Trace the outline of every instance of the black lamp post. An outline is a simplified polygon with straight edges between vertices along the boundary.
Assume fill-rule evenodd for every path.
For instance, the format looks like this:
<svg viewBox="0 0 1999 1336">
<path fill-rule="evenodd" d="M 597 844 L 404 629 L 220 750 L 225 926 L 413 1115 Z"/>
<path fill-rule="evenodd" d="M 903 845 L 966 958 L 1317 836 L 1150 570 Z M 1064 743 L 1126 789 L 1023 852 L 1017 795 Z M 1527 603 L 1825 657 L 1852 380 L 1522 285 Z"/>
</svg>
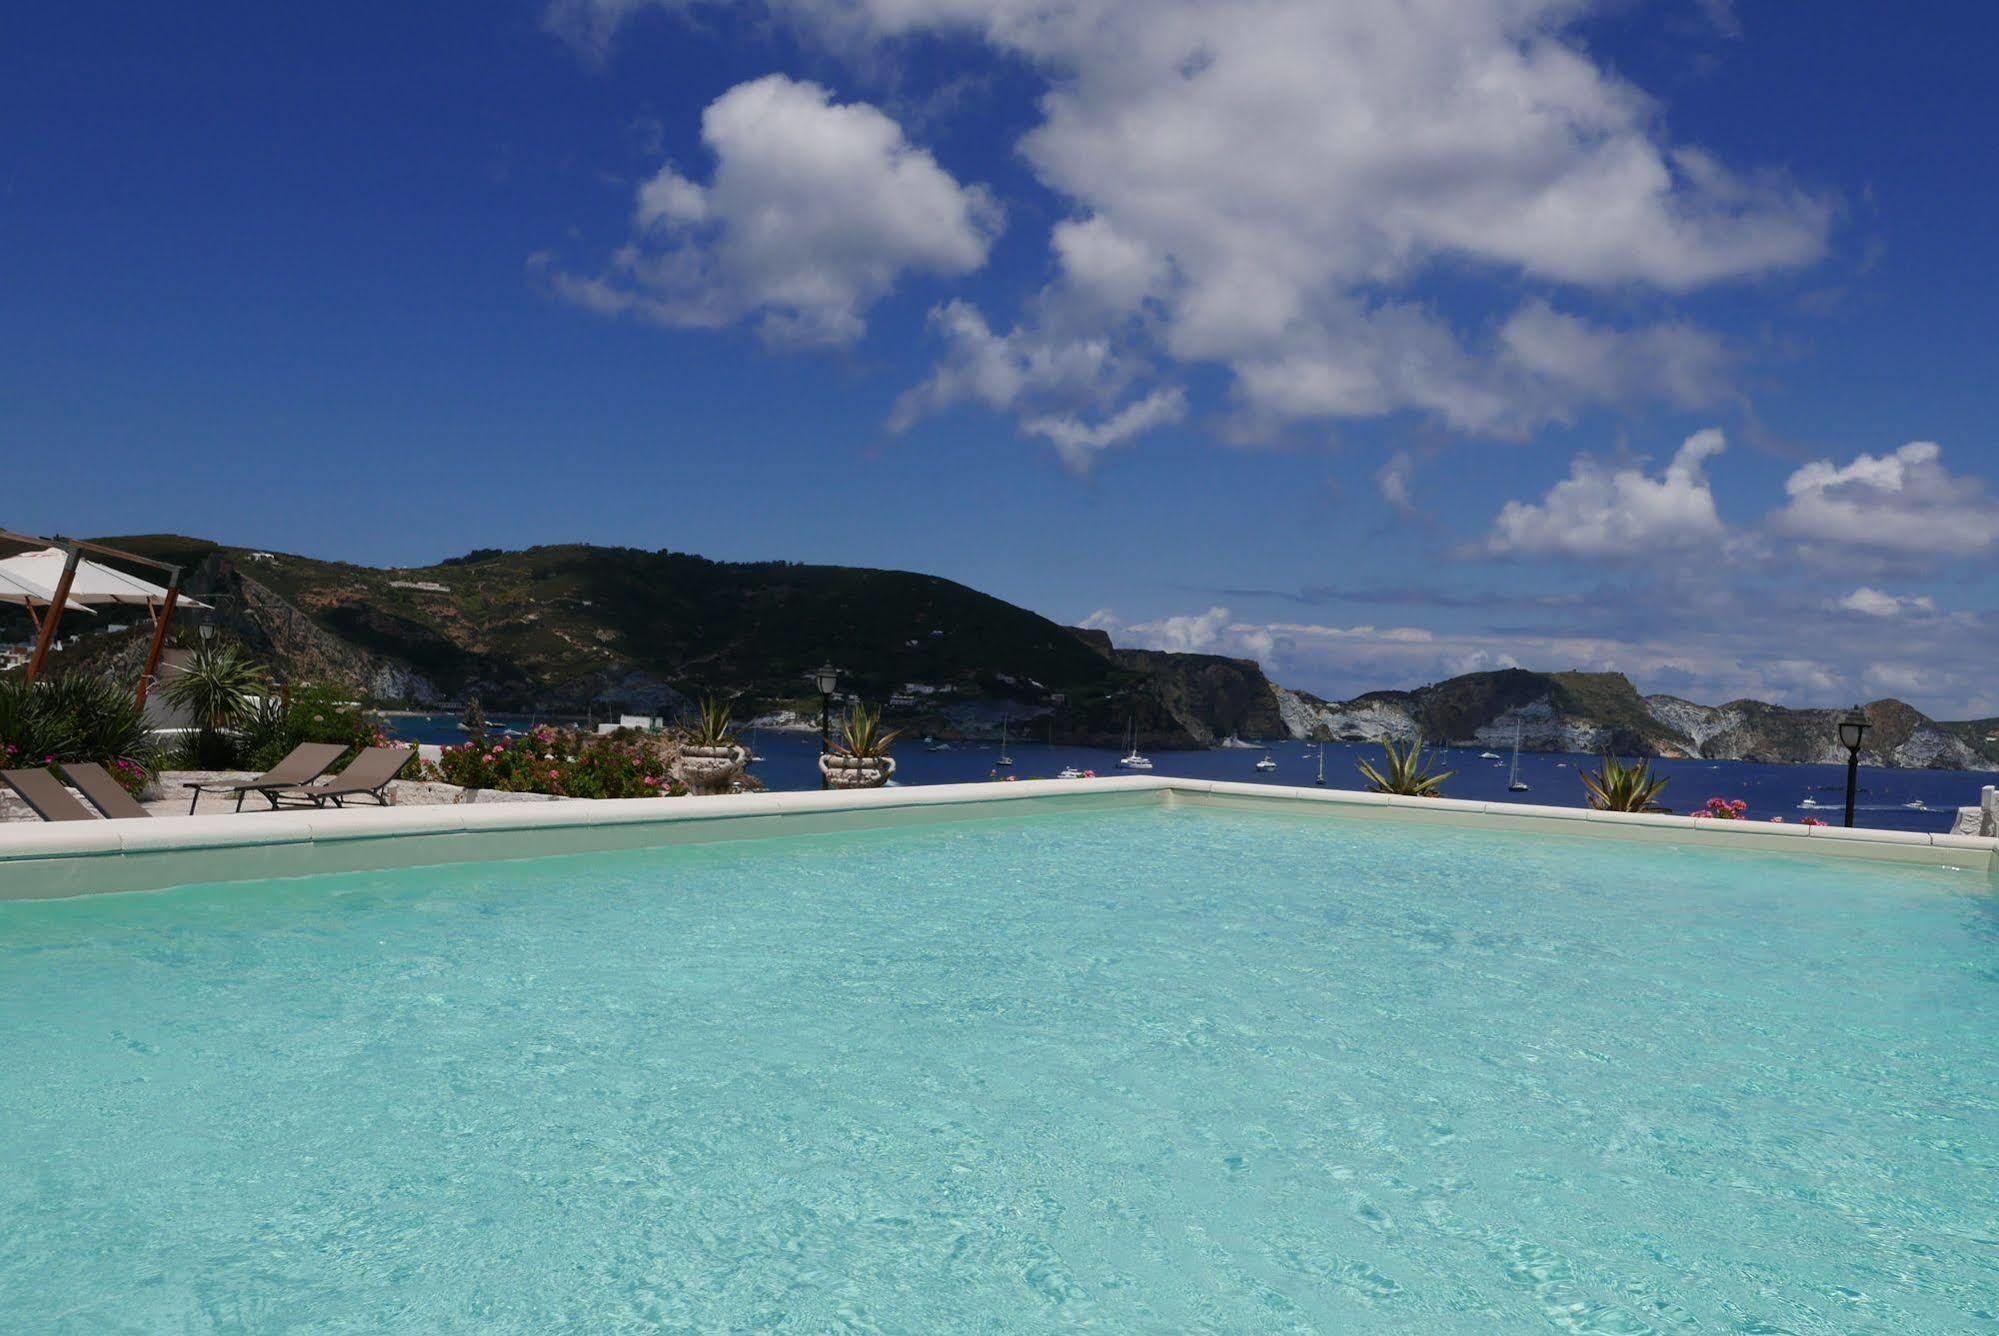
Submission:
<svg viewBox="0 0 1999 1336">
<path fill-rule="evenodd" d="M 830 710 L 831 698 L 838 685 L 837 670 L 829 662 L 814 671 L 814 680 L 822 698 L 821 719 L 821 752 L 822 756 L 830 751 Z M 822 789 L 828 787 L 828 782 L 822 769 Z"/>
<path fill-rule="evenodd" d="M 1857 704 L 1839 720 L 1838 729 L 1839 742 L 1849 750 L 1844 823 L 1847 828 L 1854 826 L 1854 812 L 1857 787 L 1858 758 L 1866 735 L 1872 729 L 1871 720 L 1863 708 Z"/>
</svg>

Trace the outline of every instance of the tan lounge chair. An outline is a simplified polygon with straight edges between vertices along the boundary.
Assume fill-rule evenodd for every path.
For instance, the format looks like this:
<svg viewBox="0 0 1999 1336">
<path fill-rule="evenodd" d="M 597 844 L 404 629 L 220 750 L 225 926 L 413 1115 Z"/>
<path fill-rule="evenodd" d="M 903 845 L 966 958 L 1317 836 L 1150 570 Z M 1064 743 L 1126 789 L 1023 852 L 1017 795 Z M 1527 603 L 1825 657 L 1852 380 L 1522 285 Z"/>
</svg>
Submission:
<svg viewBox="0 0 1999 1336">
<path fill-rule="evenodd" d="M 41 820 L 48 822 L 86 820 L 96 820 L 91 811 L 75 798 L 55 775 L 47 769 L 16 769 L 0 771 L 0 780 L 22 798 Z"/>
<path fill-rule="evenodd" d="M 82 793 L 85 799 L 107 819 L 147 818 L 151 815 L 116 779 L 100 765 L 93 763 L 64 763 L 61 767 L 70 784 Z"/>
<path fill-rule="evenodd" d="M 291 787 L 271 795 L 275 804 L 322 807 L 329 802 L 337 807 L 344 806 L 344 799 L 367 797 L 386 807 L 385 788 L 417 752 L 413 746 L 366 748 L 339 774 L 314 784 Z"/>
<path fill-rule="evenodd" d="M 193 815 L 201 793 L 206 792 L 236 795 L 236 810 L 240 812 L 246 796 L 254 792 L 265 798 L 275 810 L 279 805 L 276 795 L 279 791 L 308 784 L 320 777 L 346 750 L 345 745 L 334 743 L 303 743 L 296 747 L 268 772 L 248 781 L 215 781 L 184 784 L 191 791 L 189 814 Z"/>
</svg>

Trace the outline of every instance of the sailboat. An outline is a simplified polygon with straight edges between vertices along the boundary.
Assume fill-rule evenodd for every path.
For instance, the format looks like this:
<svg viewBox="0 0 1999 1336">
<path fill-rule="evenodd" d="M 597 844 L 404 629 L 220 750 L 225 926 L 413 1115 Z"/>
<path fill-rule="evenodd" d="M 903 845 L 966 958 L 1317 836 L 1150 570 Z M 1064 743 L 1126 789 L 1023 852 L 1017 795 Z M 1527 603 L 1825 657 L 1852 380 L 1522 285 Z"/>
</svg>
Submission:
<svg viewBox="0 0 1999 1336">
<path fill-rule="evenodd" d="M 1323 787 L 1326 782 L 1325 778 L 1324 763 L 1325 758 L 1324 751 L 1325 743 L 1322 739 L 1318 748 L 1318 764 L 1316 784 Z"/>
<path fill-rule="evenodd" d="M 758 742 L 758 726 L 753 723 L 750 730 L 749 761 L 753 763 L 763 762 L 766 758 L 761 754 Z"/>
<path fill-rule="evenodd" d="M 1014 764 L 1013 759 L 1008 753 L 1007 742 L 1007 717 L 1003 715 L 999 753 L 994 764 L 999 767 L 1010 767 Z"/>
<path fill-rule="evenodd" d="M 1150 770 L 1154 767 L 1152 761 L 1140 753 L 1137 746 L 1136 722 L 1134 717 L 1130 730 L 1130 749 L 1128 754 L 1118 760 L 1117 764 L 1122 768 L 1140 770 Z"/>
<path fill-rule="evenodd" d="M 1521 723 L 1516 719 L 1516 736 L 1514 742 L 1508 788 L 1512 792 L 1529 792 L 1529 785 L 1519 778 L 1519 757 L 1521 741 Z"/>
</svg>

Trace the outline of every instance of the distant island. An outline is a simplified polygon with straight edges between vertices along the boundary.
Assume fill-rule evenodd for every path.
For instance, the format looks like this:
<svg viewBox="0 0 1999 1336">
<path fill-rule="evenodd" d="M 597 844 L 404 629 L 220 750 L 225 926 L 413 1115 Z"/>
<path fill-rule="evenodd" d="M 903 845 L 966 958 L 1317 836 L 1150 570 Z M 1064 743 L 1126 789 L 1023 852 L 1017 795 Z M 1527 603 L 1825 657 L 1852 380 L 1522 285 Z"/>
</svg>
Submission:
<svg viewBox="0 0 1999 1336">
<path fill-rule="evenodd" d="M 1437 744 L 1506 749 L 1518 729 L 1525 749 L 1775 762 L 1841 762 L 1832 709 L 1795 709 L 1747 699 L 1714 706 L 1640 692 L 1622 674 L 1509 670 L 1473 673 L 1409 691 L 1376 691 L 1336 703 L 1272 683 L 1254 660 L 1116 647 L 1104 632 L 1071 628 L 949 580 L 911 572 L 788 563 L 723 563 L 684 553 L 576 545 L 477 551 L 424 568 L 377 568 L 223 545 L 174 534 L 112 537 L 115 545 L 187 567 L 189 592 L 216 606 L 218 623 L 292 678 L 340 681 L 379 706 L 449 709 L 476 695 L 490 712 L 561 714 L 676 713 L 704 694 L 732 695 L 738 717 L 799 724 L 817 716 L 810 671 L 827 659 L 841 670 L 841 694 L 884 705 L 897 727 L 942 738 L 994 737 L 1004 721 L 1016 738 L 1117 747 L 1134 719 L 1144 748 L 1208 747 L 1228 738 L 1371 741 L 1418 736 Z M 1877 725 L 1867 764 L 1958 769 L 1999 768 L 1999 719 L 1935 722 L 1905 703 L 1888 698 L 1868 705 Z M 141 633 L 82 634 L 63 658 L 137 670 Z"/>
</svg>

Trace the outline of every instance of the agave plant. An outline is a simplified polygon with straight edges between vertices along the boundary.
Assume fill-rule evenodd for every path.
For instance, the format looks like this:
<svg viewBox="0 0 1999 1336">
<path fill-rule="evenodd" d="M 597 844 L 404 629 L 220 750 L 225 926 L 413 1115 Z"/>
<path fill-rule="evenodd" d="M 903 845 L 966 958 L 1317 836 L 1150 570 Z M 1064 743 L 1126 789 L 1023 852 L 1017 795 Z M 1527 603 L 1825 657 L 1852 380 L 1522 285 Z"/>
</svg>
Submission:
<svg viewBox="0 0 1999 1336">
<path fill-rule="evenodd" d="M 886 756 L 899 735 L 899 730 L 883 729 L 881 710 L 870 711 L 865 705 L 856 704 L 847 713 L 841 725 L 835 748 L 841 754 L 856 758 Z"/>
<path fill-rule="evenodd" d="M 696 716 L 688 731 L 688 740 L 691 745 L 706 747 L 728 747 L 734 744 L 734 729 L 730 710 L 724 702 L 711 698 L 703 698 L 698 705 Z"/>
<path fill-rule="evenodd" d="M 1385 756 L 1384 765 L 1378 769 L 1366 759 L 1358 762 L 1358 770 L 1368 780 L 1371 791 L 1406 796 L 1441 796 L 1441 785 L 1453 776 L 1454 771 L 1436 772 L 1430 769 L 1429 758 L 1423 754 L 1420 736 L 1403 745 L 1390 740 L 1382 743 Z"/>
<path fill-rule="evenodd" d="M 1658 795 L 1667 785 L 1669 779 L 1651 774 L 1648 760 L 1641 759 L 1630 766 L 1606 754 L 1599 771 L 1585 774 L 1581 777 L 1593 809 L 1620 812 L 1641 812 L 1653 805 Z"/>
</svg>

